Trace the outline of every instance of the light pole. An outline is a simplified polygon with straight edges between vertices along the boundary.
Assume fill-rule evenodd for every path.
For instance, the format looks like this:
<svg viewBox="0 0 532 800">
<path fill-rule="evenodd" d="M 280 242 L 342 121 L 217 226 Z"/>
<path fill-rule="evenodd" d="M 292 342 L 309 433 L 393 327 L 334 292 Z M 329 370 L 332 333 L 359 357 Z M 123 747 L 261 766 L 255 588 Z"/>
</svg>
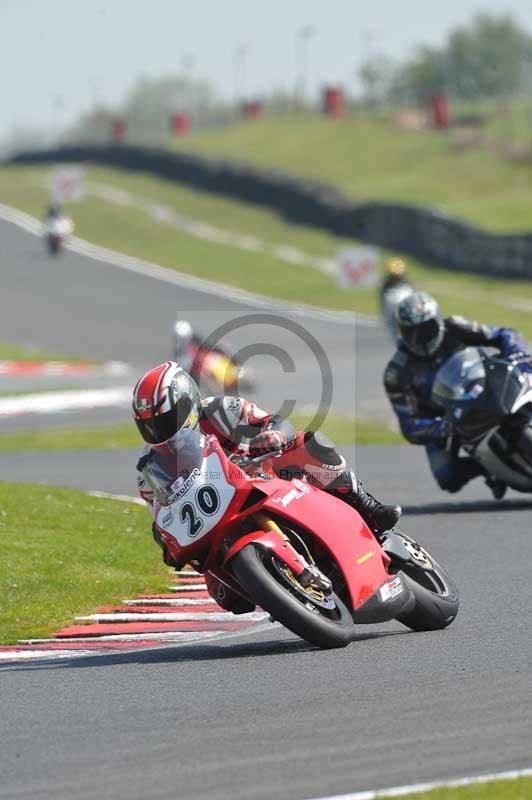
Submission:
<svg viewBox="0 0 532 800">
<path fill-rule="evenodd" d="M 296 39 L 296 62 L 297 66 L 296 83 L 296 100 L 299 99 L 303 105 L 306 99 L 308 73 L 309 55 L 309 41 L 316 33 L 316 28 L 312 25 L 305 25 L 297 32 Z"/>
<path fill-rule="evenodd" d="M 236 46 L 234 52 L 234 69 L 235 91 L 235 105 L 238 109 L 242 102 L 244 102 L 246 97 L 246 75 L 247 57 L 250 49 L 248 45 L 241 44 Z"/>
</svg>

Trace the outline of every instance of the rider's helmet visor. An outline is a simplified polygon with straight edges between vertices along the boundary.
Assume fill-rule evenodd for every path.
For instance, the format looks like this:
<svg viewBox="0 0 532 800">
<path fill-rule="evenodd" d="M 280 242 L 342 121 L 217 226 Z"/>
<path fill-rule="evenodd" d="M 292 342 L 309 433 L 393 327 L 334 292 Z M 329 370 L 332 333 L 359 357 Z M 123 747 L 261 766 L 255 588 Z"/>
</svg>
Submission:
<svg viewBox="0 0 532 800">
<path fill-rule="evenodd" d="M 400 325 L 400 333 L 407 348 L 417 355 L 424 357 L 434 354 L 440 345 L 443 337 L 443 327 L 440 319 L 437 318 L 424 321 L 414 325 Z"/>
<path fill-rule="evenodd" d="M 135 419 L 138 428 L 144 440 L 150 444 L 162 444 L 176 434 L 176 432 L 185 426 L 193 426 L 197 421 L 198 411 L 193 409 L 192 401 L 187 397 L 183 397 L 178 399 L 175 407 L 164 413 L 152 415 L 147 419 Z M 195 421 L 192 419 L 195 415 Z"/>
</svg>

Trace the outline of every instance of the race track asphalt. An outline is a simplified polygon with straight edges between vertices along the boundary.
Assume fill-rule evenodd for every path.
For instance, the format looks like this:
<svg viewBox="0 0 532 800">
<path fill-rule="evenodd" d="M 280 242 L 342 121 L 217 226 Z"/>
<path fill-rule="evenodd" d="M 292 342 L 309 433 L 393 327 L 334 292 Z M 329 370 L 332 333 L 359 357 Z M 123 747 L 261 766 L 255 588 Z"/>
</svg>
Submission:
<svg viewBox="0 0 532 800">
<path fill-rule="evenodd" d="M 317 652 L 277 626 L 262 634 L 210 644 L 43 666 L 24 666 L 0 674 L 2 712 L 0 721 L 2 797 L 7 800 L 37 796 L 63 798 L 220 798 L 292 800 L 481 772 L 523 767 L 529 763 L 532 728 L 532 651 L 530 632 L 530 515 L 532 501 L 513 493 L 507 501 L 495 505 L 480 481 L 451 502 L 432 484 L 420 448 L 358 448 L 358 467 L 369 485 L 386 497 L 406 503 L 404 529 L 419 538 L 460 583 L 462 608 L 456 621 L 446 632 L 412 633 L 398 623 L 359 627 L 356 643 L 341 651 Z M 37 454 L 31 469 L 18 457 L 2 468 L 0 478 L 34 480 L 39 473 L 52 482 L 119 492 L 131 491 L 134 451 L 106 454 Z M 343 448 L 352 461 L 353 448 Z"/>
<path fill-rule="evenodd" d="M 531 572 L 530 521 L 532 499 L 512 493 L 504 503 L 494 504 L 481 481 L 475 482 L 457 497 L 444 495 L 432 482 L 420 447 L 360 448 L 343 448 L 371 491 L 405 506 L 404 529 L 418 538 L 452 574 L 460 585 L 462 607 L 456 622 L 444 632 L 412 633 L 397 623 L 359 627 L 356 641 L 344 650 L 319 652 L 276 626 L 260 634 L 201 645 L 43 665 L 25 665 L 0 674 L 0 796 L 7 800 L 31 797 L 159 799 L 174 798 L 256 800 L 298 800 L 412 782 L 528 766 L 531 760 L 532 708 Z M 0 479 L 35 480 L 117 492 L 133 492 L 134 452 L 1 454 Z M 104 336 L 96 325 L 94 351 L 86 341 L 86 355 L 129 359 L 119 353 L 127 303 L 118 300 L 116 329 L 109 325 Z M 76 331 L 78 317 L 63 318 L 59 301 L 45 346 L 61 349 L 59 325 L 69 332 L 69 351 L 78 352 L 84 340 Z M 10 305 L 23 298 L 31 313 L 53 308 L 55 300 L 40 283 L 46 299 L 40 304 L 16 283 L 9 269 Z M 16 263 L 20 273 L 35 242 L 17 233 Z M 167 334 L 166 327 L 145 331 L 145 359 L 153 358 L 154 337 Z M 29 341 L 10 308 L 11 341 Z M 356 377 L 370 387 L 377 374 L 359 368 Z M 373 339 L 374 353 L 383 356 L 383 343 Z M 50 276 L 60 266 L 43 261 Z M 95 295 L 87 274 L 86 297 Z M 8 326 L 0 327 L 0 340 L 7 340 Z M 347 359 L 345 342 L 337 345 Z M 50 320 L 43 316 L 39 322 L 46 328 Z"/>
<path fill-rule="evenodd" d="M 269 308 L 170 284 L 147 276 L 108 265 L 77 253 L 66 251 L 58 258 L 51 258 L 43 251 L 42 242 L 11 224 L 0 220 L 0 263 L 3 304 L 0 320 L 0 341 L 13 342 L 94 359 L 123 361 L 134 366 L 136 371 L 130 382 L 148 368 L 172 355 L 174 321 L 178 315 L 190 320 L 203 335 L 210 334 L 228 324 L 232 329 L 228 337 L 235 350 L 252 345 L 256 354 L 248 360 L 257 373 L 257 390 L 252 396 L 265 407 L 278 409 L 285 400 L 297 401 L 296 408 L 321 405 L 322 388 L 320 347 L 324 352 L 332 373 L 331 404 L 337 411 L 390 418 L 390 410 L 381 390 L 383 362 L 390 353 L 390 345 L 384 331 L 374 323 L 345 321 L 341 324 L 328 320 L 288 313 L 273 301 Z M 252 314 L 277 317 L 271 322 L 258 321 L 248 324 L 243 318 Z M 26 422 L 21 417 L 14 421 L 18 427 Z M 326 389 L 330 385 L 324 365 Z M 37 420 L 28 418 L 27 423 L 33 426 Z M 71 424 L 71 413 L 65 424 Z"/>
</svg>

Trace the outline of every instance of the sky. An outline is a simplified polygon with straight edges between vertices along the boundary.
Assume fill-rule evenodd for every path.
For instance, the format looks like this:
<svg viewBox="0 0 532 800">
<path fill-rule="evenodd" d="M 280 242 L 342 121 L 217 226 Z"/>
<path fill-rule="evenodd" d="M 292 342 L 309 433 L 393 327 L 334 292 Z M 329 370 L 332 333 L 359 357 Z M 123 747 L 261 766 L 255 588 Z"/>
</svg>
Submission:
<svg viewBox="0 0 532 800">
<path fill-rule="evenodd" d="M 476 12 L 509 13 L 532 34 L 532 0 L 350 0 L 193 0 L 15 0 L 0 0 L 0 140 L 18 126 L 38 127 L 49 130 L 69 124 L 96 103 L 119 104 L 139 76 L 155 77 L 174 73 L 186 66 L 193 74 L 210 79 L 221 94 L 232 99 L 242 89 L 249 96 L 259 96 L 274 87 L 293 89 L 297 73 L 296 47 L 302 42 L 301 31 L 309 25 L 307 78 L 308 96 L 315 96 L 323 83 L 338 83 L 356 92 L 356 68 L 371 53 L 382 52 L 397 60 L 407 57 L 420 44 L 441 44 L 451 28 L 468 22 Z"/>
</svg>

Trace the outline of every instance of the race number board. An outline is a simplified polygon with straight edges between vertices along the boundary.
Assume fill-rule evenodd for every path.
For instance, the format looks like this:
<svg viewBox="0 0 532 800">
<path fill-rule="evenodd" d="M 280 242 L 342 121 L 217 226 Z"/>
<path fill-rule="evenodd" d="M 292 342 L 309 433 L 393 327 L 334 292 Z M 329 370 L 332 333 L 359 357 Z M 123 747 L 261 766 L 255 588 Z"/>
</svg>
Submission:
<svg viewBox="0 0 532 800">
<path fill-rule="evenodd" d="M 343 289 L 370 288 L 377 286 L 379 275 L 379 267 L 380 257 L 377 248 L 357 248 L 343 250 L 338 253 L 337 259 L 337 285 Z"/>
<path fill-rule="evenodd" d="M 50 183 L 51 193 L 54 200 L 58 202 L 71 202 L 81 200 L 85 194 L 85 172 L 81 167 L 71 166 L 57 168 L 51 174 Z"/>
</svg>

